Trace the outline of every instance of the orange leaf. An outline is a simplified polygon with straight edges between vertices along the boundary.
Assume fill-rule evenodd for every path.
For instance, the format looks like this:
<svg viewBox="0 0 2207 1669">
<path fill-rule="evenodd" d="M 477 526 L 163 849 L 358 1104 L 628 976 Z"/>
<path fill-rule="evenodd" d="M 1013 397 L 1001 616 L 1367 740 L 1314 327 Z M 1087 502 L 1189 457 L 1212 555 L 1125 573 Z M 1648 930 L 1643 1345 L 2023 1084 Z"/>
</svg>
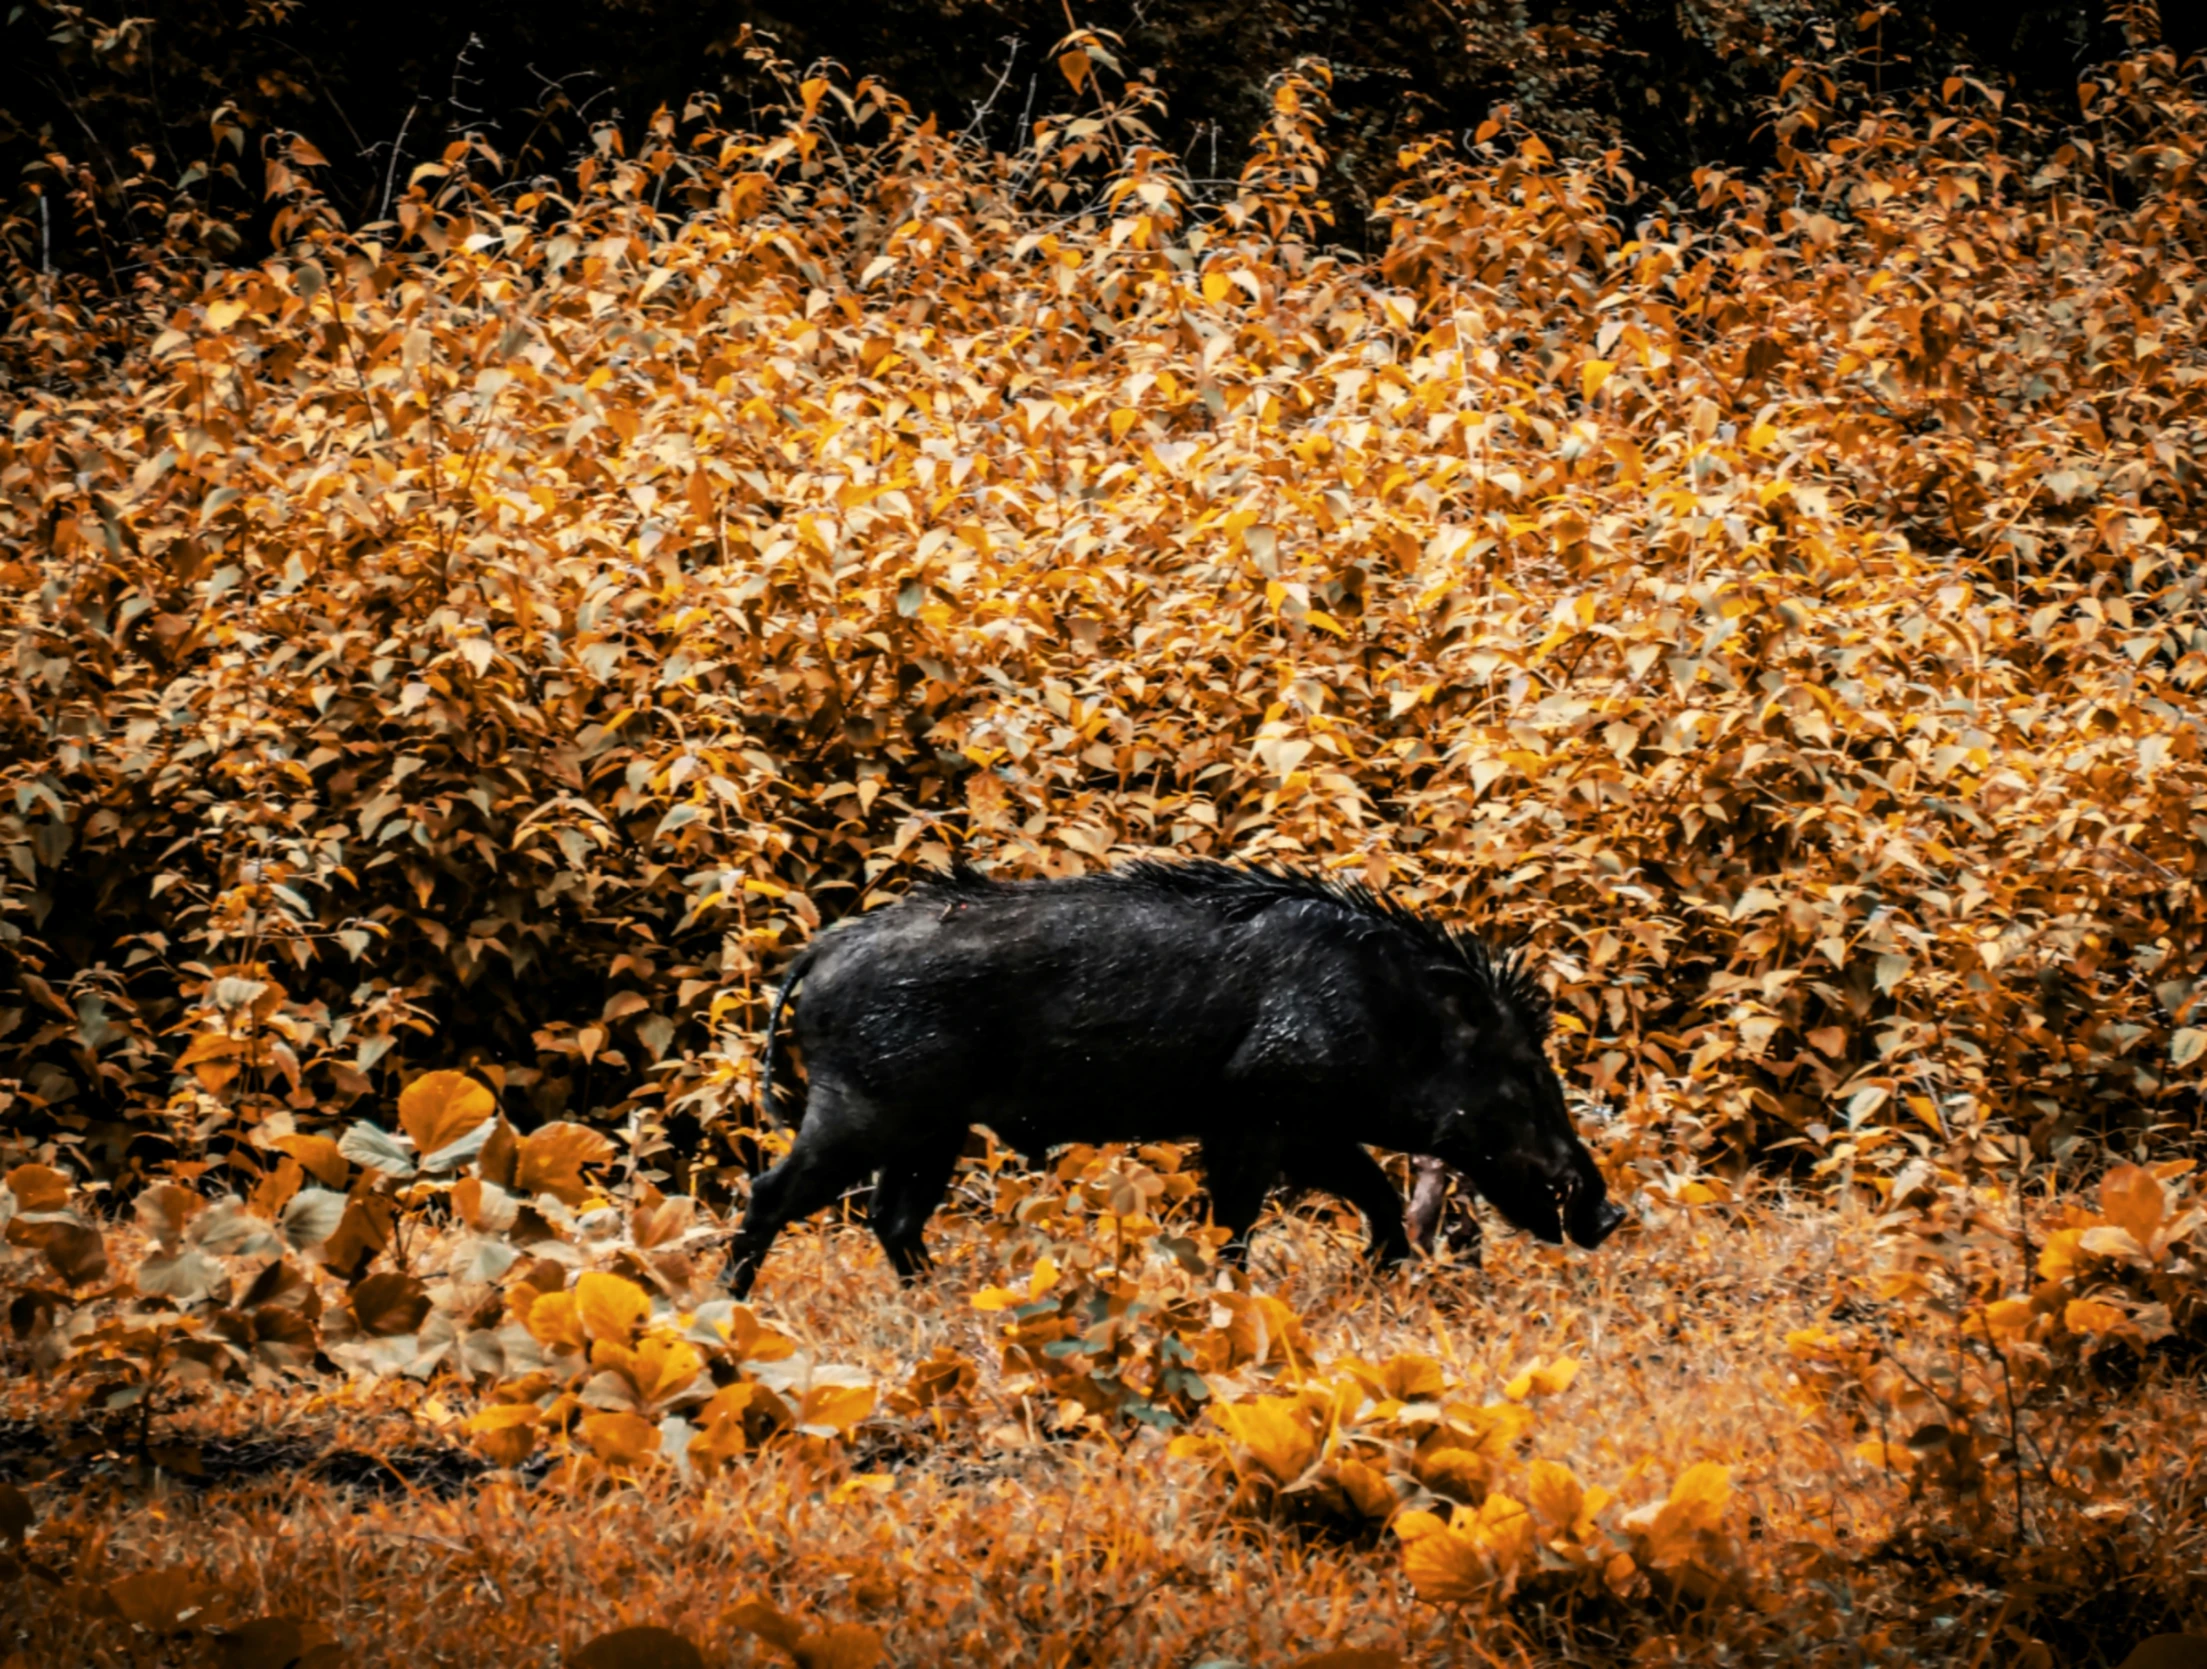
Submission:
<svg viewBox="0 0 2207 1669">
<path fill-rule="evenodd" d="M 520 1140 L 514 1188 L 525 1197 L 547 1192 L 571 1207 L 580 1204 L 586 1193 L 581 1181 L 582 1167 L 602 1163 L 612 1156 L 613 1146 L 601 1133 L 575 1123 L 560 1121 L 546 1124 Z"/>
<path fill-rule="evenodd" d="M 2164 1186 L 2148 1167 L 2125 1163 L 2110 1170 L 2100 1185 L 2102 1212 L 2111 1224 L 2127 1231 L 2141 1248 L 2152 1246 L 2156 1239 L 2155 1231 L 2165 1215 L 2166 1201 Z"/>
<path fill-rule="evenodd" d="M 683 1636 L 660 1626 L 640 1626 L 621 1629 L 598 1637 L 581 1647 L 569 1661 L 575 1669 L 704 1669 L 705 1660 L 697 1647 Z"/>
<path fill-rule="evenodd" d="M 326 1187 L 339 1188 L 343 1186 L 350 1167 L 334 1140 L 326 1136 L 294 1133 L 278 1137 L 274 1144 L 277 1149 L 295 1160 Z"/>
<path fill-rule="evenodd" d="M 60 1211 L 66 1207 L 70 1185 L 63 1173 L 42 1164 L 26 1163 L 7 1173 L 5 1182 L 22 1211 L 40 1213 Z"/>
<path fill-rule="evenodd" d="M 106 1592 L 126 1621 L 155 1633 L 174 1632 L 205 1612 L 218 1591 L 191 1579 L 181 1567 L 139 1573 L 107 1584 Z"/>
<path fill-rule="evenodd" d="M 859 1624 L 839 1624 L 819 1633 L 806 1633 L 791 1651 L 801 1669 L 874 1669 L 886 1656 L 885 1644 L 875 1630 Z"/>
<path fill-rule="evenodd" d="M 800 1626 L 777 1608 L 762 1599 L 754 1598 L 741 1602 L 730 1610 L 727 1620 L 735 1626 L 754 1634 L 793 1655 L 804 1636 Z"/>
</svg>

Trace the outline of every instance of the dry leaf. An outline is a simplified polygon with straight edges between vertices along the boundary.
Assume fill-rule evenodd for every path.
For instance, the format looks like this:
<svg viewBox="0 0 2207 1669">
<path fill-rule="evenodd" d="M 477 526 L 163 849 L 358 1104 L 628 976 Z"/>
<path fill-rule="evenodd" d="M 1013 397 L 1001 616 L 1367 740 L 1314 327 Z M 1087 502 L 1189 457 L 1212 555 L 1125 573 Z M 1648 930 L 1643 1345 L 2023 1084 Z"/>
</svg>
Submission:
<svg viewBox="0 0 2207 1669">
<path fill-rule="evenodd" d="M 420 1155 L 430 1156 L 465 1137 L 496 1116 L 496 1101 L 489 1090 L 463 1072 L 435 1071 L 416 1078 L 400 1095 L 398 1106 L 400 1124 Z"/>
<path fill-rule="evenodd" d="M 665 1628 L 647 1625 L 624 1628 L 600 1636 L 581 1647 L 570 1660 L 575 1669 L 704 1669 L 705 1661 L 698 1648 L 683 1636 Z"/>
</svg>

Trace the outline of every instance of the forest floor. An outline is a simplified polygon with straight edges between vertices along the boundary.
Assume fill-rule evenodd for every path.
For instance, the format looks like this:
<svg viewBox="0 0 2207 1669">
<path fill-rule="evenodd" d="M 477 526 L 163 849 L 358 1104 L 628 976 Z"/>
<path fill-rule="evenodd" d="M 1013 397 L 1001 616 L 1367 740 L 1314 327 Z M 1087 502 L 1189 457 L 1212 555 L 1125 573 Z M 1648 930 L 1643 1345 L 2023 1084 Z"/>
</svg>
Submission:
<svg viewBox="0 0 2207 1669">
<path fill-rule="evenodd" d="M 1817 1404 L 1788 1336 L 1876 1313 L 1892 1261 L 1876 1220 L 1771 1196 L 1755 1203 L 1656 1211 L 1594 1255 L 1491 1233 L 1481 1269 L 1444 1258 L 1377 1280 L 1363 1267 L 1351 1218 L 1309 1209 L 1271 1214 L 1258 1235 L 1252 1286 L 1292 1305 L 1315 1356 L 1436 1364 L 1469 1396 L 1538 1405 L 1514 1447 L 1608 1484 L 1622 1506 L 1654 1500 L 1687 1468 L 1721 1459 L 1731 1491 L 1702 1578 L 1603 1585 L 1557 1558 L 1469 1604 L 1426 1603 L 1387 1529 L 1249 1509 L 1221 1468 L 1157 1431 L 1067 1437 L 1001 1365 L 995 1317 L 972 1304 L 990 1262 L 980 1219 L 950 1214 L 933 1226 L 940 1267 L 928 1283 L 900 1291 L 862 1225 L 819 1221 L 785 1237 L 754 1296 L 757 1312 L 817 1362 L 852 1365 L 883 1386 L 947 1351 L 978 1366 L 963 1401 L 865 1422 L 842 1449 L 767 1448 L 703 1477 L 675 1467 L 619 1472 L 580 1457 L 494 1470 L 462 1432 L 468 1397 L 443 1375 L 268 1383 L 169 1409 L 148 1433 L 179 1472 L 147 1468 L 133 1428 L 72 1420 L 39 1377 L 11 1371 L 0 1411 L 0 1470 L 37 1516 L 13 1575 L 4 1663 L 482 1665 L 690 1661 L 575 1654 L 604 1632 L 648 1624 L 674 1629 L 714 1664 L 1282 1664 L 1357 1647 L 1412 1664 L 1776 1661 L 2116 1664 L 2140 1637 L 2177 1624 L 2147 1593 L 2042 1584 L 2019 1603 L 1998 1550 L 2014 1529 L 1994 1519 L 1982 1549 L 1915 1527 L 1906 1470 L 1864 1461 L 1846 1421 Z M 2137 1451 L 2183 1451 L 2207 1410 L 2196 1378 L 2135 1386 L 2126 1401 Z M 1577 1368 L 1532 1397 L 1514 1375 L 1566 1360 Z M 238 1626 L 257 1617 L 296 1621 L 266 1652 Z"/>
</svg>

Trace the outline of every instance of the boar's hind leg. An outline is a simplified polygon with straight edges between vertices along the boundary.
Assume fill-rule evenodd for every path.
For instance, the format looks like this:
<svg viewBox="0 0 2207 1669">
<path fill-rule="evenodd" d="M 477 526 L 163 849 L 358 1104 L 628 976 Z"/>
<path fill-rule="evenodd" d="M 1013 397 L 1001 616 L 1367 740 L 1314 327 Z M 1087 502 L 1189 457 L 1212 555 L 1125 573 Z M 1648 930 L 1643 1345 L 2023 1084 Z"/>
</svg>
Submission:
<svg viewBox="0 0 2207 1669">
<path fill-rule="evenodd" d="M 856 1146 L 811 1138 L 819 1127 L 809 1118 L 788 1155 L 754 1181 L 750 1203 L 731 1250 L 731 1289 L 738 1300 L 746 1296 L 768 1251 L 783 1227 L 831 1204 L 872 1169 L 871 1160 Z"/>
<path fill-rule="evenodd" d="M 961 1126 L 942 1141 L 911 1156 L 885 1164 L 875 1189 L 871 1212 L 873 1228 L 900 1279 L 909 1283 L 931 1266 L 923 1238 L 924 1226 L 943 1198 L 962 1151 L 967 1131 Z"/>
<path fill-rule="evenodd" d="M 1369 1253 L 1375 1264 L 1390 1265 L 1408 1260 L 1412 1250 L 1404 1225 L 1401 1200 L 1387 1174 L 1362 1146 L 1348 1142 L 1291 1150 L 1286 1157 L 1287 1180 L 1298 1186 L 1338 1196 L 1356 1207 L 1366 1220 L 1369 1236 Z"/>
<path fill-rule="evenodd" d="M 1223 1262 L 1246 1270 L 1249 1253 L 1249 1237 L 1266 1198 L 1281 1176 L 1281 1154 L 1276 1138 L 1226 1138 L 1216 1131 L 1206 1136 L 1201 1149 L 1204 1178 L 1214 1221 L 1228 1230 L 1230 1237 L 1222 1253 Z"/>
</svg>

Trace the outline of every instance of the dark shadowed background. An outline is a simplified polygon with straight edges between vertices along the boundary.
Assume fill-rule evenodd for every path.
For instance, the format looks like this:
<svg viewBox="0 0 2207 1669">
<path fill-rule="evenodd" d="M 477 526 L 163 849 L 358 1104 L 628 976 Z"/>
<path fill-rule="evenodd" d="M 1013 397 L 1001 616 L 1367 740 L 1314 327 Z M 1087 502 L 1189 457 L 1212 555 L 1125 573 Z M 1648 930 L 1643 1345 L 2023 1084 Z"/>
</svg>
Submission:
<svg viewBox="0 0 2207 1669">
<path fill-rule="evenodd" d="M 183 187 L 195 211 L 255 242 L 263 138 L 282 129 L 302 134 L 329 159 L 321 183 L 348 217 L 373 219 L 393 181 L 464 131 L 482 132 L 511 160 L 556 163 L 599 121 L 635 132 L 655 109 L 707 92 L 740 122 L 751 79 L 740 43 L 755 30 L 801 69 L 822 58 L 881 79 L 919 110 L 1004 148 L 1063 92 L 1049 50 L 1074 24 L 1121 35 L 1125 67 L 1149 74 L 1168 101 L 1162 137 L 1197 176 L 1235 172 L 1263 115 L 1267 78 L 1309 55 L 1334 67 L 1333 194 L 1343 242 L 1364 244 L 1366 219 L 1406 138 L 1478 124 L 1502 100 L 1560 150 L 1622 145 L 1650 187 L 1674 190 L 1701 163 L 1753 164 L 1758 109 L 1788 65 L 1834 47 L 1864 49 L 1887 88 L 1972 66 L 2061 114 L 2074 114 L 2076 70 L 2119 48 L 2123 24 L 2159 30 L 2182 53 L 2207 43 L 2206 9 L 2107 6 L 2100 0 L 1948 0 L 1865 8 L 1806 0 L 1598 0 L 1585 4 L 1318 0 L 828 0 L 804 6 L 725 0 L 576 0 L 556 6 L 384 5 L 364 0 L 141 0 L 128 14 L 32 0 L 14 5 L 0 39 L 0 162 L 12 214 L 5 234 L 19 260 L 94 264 L 102 241 L 128 247 Z M 111 222 L 62 210 L 64 174 Z"/>
</svg>

